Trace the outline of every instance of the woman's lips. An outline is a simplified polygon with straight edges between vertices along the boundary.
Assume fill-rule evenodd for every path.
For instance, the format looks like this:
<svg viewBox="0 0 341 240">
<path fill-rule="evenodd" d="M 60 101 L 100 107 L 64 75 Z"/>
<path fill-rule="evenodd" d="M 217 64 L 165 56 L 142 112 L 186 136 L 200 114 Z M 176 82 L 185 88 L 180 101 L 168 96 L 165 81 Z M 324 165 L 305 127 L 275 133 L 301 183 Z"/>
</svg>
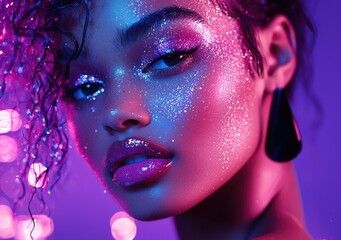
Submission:
<svg viewBox="0 0 341 240">
<path fill-rule="evenodd" d="M 106 161 L 106 168 L 113 176 L 112 181 L 122 187 L 128 187 L 148 184 L 154 182 L 163 176 L 171 167 L 173 154 L 167 149 L 165 147 L 135 138 L 128 138 L 127 140 L 114 142 L 109 149 Z"/>
</svg>

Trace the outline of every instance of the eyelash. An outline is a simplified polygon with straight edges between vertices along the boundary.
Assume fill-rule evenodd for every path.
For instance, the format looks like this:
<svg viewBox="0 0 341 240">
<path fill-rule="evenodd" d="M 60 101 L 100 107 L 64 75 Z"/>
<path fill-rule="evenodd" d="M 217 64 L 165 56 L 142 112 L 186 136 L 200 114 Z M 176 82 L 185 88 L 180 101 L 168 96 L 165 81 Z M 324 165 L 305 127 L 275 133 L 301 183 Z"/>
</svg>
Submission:
<svg viewBox="0 0 341 240">
<path fill-rule="evenodd" d="M 70 99 L 74 101 L 79 101 L 85 99 L 91 100 L 95 100 L 96 98 L 99 94 L 104 92 L 104 82 L 91 75 L 88 75 L 82 74 L 77 80 L 74 87 L 66 91 L 66 96 Z"/>
<path fill-rule="evenodd" d="M 156 58 L 144 68 L 143 67 L 142 73 L 147 73 L 153 71 L 171 70 L 178 67 L 178 65 L 187 60 L 193 54 L 197 51 L 200 46 L 200 45 L 190 49 L 186 49 L 182 50 L 183 49 L 177 50 L 173 50 Z M 153 69 L 158 63 L 160 61 L 164 61 L 158 64 L 162 67 L 158 69 Z M 170 63 L 164 62 L 168 60 L 170 61 L 174 60 L 175 57 L 175 62 L 173 65 L 171 62 L 169 66 L 168 64 Z M 162 66 L 163 64 L 165 67 Z"/>
</svg>

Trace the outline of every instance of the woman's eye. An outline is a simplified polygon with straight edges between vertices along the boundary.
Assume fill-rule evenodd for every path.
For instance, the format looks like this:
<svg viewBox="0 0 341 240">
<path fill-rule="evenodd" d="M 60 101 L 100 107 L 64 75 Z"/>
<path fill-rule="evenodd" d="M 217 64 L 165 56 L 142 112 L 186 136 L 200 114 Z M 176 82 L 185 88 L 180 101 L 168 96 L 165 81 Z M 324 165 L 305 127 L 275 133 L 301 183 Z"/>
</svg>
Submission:
<svg viewBox="0 0 341 240">
<path fill-rule="evenodd" d="M 154 71 L 170 69 L 170 68 L 175 67 L 180 64 L 184 61 L 195 52 L 198 48 L 199 47 L 195 47 L 195 48 L 188 50 L 174 51 L 161 56 L 157 58 L 148 65 L 143 71 L 143 73 L 145 73 L 149 71 Z"/>
<path fill-rule="evenodd" d="M 67 94 L 71 99 L 76 101 L 85 99 L 94 100 L 95 100 L 98 95 L 103 92 L 104 92 L 104 85 L 103 81 L 99 80 L 96 78 L 92 76 L 85 75 L 81 75 L 81 76 L 77 81 L 75 85 L 77 85 L 75 87 L 67 91 Z"/>
</svg>

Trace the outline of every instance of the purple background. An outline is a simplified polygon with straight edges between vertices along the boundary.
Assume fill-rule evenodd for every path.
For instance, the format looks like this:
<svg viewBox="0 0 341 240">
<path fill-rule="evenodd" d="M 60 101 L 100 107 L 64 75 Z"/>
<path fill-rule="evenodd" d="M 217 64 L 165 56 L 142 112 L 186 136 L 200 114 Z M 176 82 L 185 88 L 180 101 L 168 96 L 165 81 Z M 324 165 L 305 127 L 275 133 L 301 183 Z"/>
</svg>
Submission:
<svg viewBox="0 0 341 240">
<path fill-rule="evenodd" d="M 341 22 L 340 17 L 341 1 L 335 0 L 314 1 L 309 0 L 309 9 L 317 29 L 317 40 L 314 55 L 314 78 L 312 82 L 312 88 L 323 107 L 323 115 L 316 115 L 312 103 L 302 91 L 296 95 L 301 96 L 294 99 L 294 110 L 302 130 L 304 148 L 303 152 L 295 161 L 301 186 L 302 197 L 305 210 L 307 227 L 315 239 L 341 239 L 341 195 L 340 191 L 341 157 L 340 145 L 341 127 L 341 117 L 340 96 L 341 80 L 340 75 L 341 71 Z M 88 168 L 78 156 L 72 155 L 73 160 L 68 183 L 63 190 L 58 190 L 55 207 L 52 215 L 55 220 L 55 232 L 52 239 L 104 239 L 110 239 L 109 219 L 114 212 L 120 209 L 108 194 L 103 193 L 104 189 L 98 182 Z M 171 218 L 154 222 L 137 222 L 137 239 L 177 239 Z M 315 119 L 323 120 L 319 128 L 312 125 Z"/>
<path fill-rule="evenodd" d="M 314 78 L 311 84 L 314 92 L 323 106 L 323 115 L 316 116 L 311 102 L 301 90 L 294 102 L 294 110 L 300 126 L 304 140 L 304 151 L 295 161 L 297 167 L 306 217 L 307 226 L 314 239 L 341 239 L 341 195 L 340 190 L 341 150 L 339 152 L 341 131 L 340 93 L 341 83 L 340 73 L 341 67 L 341 24 L 340 17 L 341 1 L 335 0 L 308 0 L 311 14 L 318 30 L 317 42 L 314 53 Z M 103 239 L 111 239 L 109 221 L 112 215 L 120 209 L 116 203 L 104 189 L 91 171 L 73 150 L 70 156 L 71 162 L 68 173 L 68 178 L 64 184 L 57 187 L 52 194 L 54 200 L 51 208 L 56 230 L 49 239 L 80 239 L 84 240 Z M 171 218 L 159 221 L 149 222 L 137 222 L 137 239 L 177 239 L 174 227 Z M 314 119 L 322 119 L 322 125 L 317 128 L 312 125 Z"/>
<path fill-rule="evenodd" d="M 311 102 L 302 91 L 298 95 L 303 97 L 295 98 L 294 111 L 301 127 L 302 134 L 305 139 L 303 153 L 295 160 L 299 177 L 306 216 L 307 227 L 315 239 L 341 239 L 341 196 L 340 189 L 341 152 L 337 147 L 341 147 L 339 137 L 341 133 L 341 119 L 340 96 L 341 80 L 340 76 L 341 64 L 341 22 L 340 17 L 341 1 L 336 0 L 322 1 L 309 1 L 309 8 L 317 29 L 317 40 L 314 55 L 314 78 L 312 82 L 312 88 L 322 105 L 324 114 L 316 116 Z M 109 220 L 113 213 L 120 209 L 108 194 L 104 194 L 104 189 L 81 159 L 75 154 L 71 154 L 72 162 L 67 185 L 55 191 L 56 199 L 52 215 L 55 221 L 55 232 L 50 239 L 111 239 L 109 224 Z M 173 224 L 171 219 L 152 222 L 137 222 L 137 239 L 177 239 Z M 312 125 L 315 118 L 323 120 L 321 126 L 317 128 Z"/>
</svg>

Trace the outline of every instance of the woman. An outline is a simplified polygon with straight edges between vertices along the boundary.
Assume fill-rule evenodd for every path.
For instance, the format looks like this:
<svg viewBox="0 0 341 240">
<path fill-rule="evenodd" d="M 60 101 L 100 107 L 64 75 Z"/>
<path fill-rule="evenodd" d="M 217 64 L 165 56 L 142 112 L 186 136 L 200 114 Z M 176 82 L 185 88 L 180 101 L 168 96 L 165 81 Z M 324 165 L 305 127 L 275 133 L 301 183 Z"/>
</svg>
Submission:
<svg viewBox="0 0 341 240">
<path fill-rule="evenodd" d="M 304 223 L 294 169 L 290 160 L 300 151 L 300 138 L 297 127 L 283 98 L 283 89 L 291 85 L 301 59 L 300 54 L 303 48 L 305 24 L 309 24 L 298 1 L 194 1 L 171 0 L 117 1 L 102 0 L 97 1 L 54 1 L 35 5 L 23 15 L 14 12 L 14 30 L 17 34 L 32 39 L 33 52 L 38 55 L 34 73 L 30 77 L 35 80 L 29 114 L 28 151 L 34 154 L 26 156 L 23 177 L 32 162 L 43 162 L 50 170 L 41 179 L 56 171 L 57 179 L 62 168 L 67 144 L 59 114 L 65 105 L 72 137 L 81 153 L 108 190 L 133 217 L 144 221 L 174 216 L 179 236 L 184 239 L 309 239 Z M 54 151 L 48 160 L 42 157 L 44 149 Z M 43 54 L 37 50 L 39 43 L 44 47 Z M 281 105 L 270 106 L 278 101 Z M 62 95 L 63 103 L 57 101 Z"/>
</svg>

